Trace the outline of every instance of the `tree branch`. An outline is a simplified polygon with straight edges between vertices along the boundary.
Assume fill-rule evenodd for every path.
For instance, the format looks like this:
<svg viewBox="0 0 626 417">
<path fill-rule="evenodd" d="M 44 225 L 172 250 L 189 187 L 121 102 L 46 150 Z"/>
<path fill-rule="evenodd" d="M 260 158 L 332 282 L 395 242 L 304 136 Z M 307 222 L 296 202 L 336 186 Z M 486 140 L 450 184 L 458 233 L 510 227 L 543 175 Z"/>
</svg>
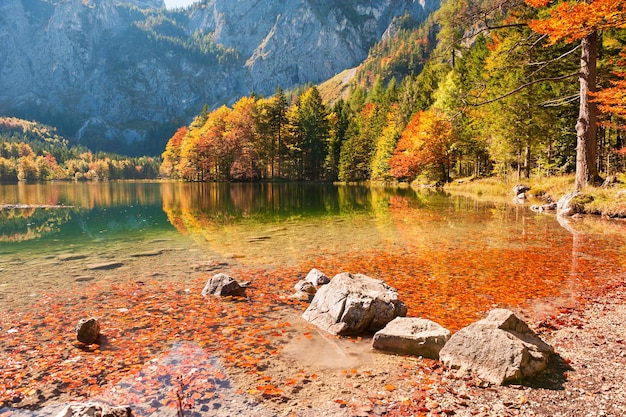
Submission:
<svg viewBox="0 0 626 417">
<path fill-rule="evenodd" d="M 555 58 L 544 62 L 532 63 L 528 64 L 529 66 L 538 65 L 539 65 L 539 68 L 538 68 L 529 75 L 529 77 L 531 77 L 536 74 L 540 71 L 542 70 L 552 63 L 559 61 L 567 56 L 581 48 L 581 44 L 578 44 L 577 46 L 569 51 L 564 53 L 558 57 Z"/>
<path fill-rule="evenodd" d="M 544 102 L 537 104 L 541 107 L 556 107 L 571 103 L 579 99 L 580 95 L 578 93 L 576 94 L 565 97 L 561 97 L 556 99 L 544 101 Z"/>
<path fill-rule="evenodd" d="M 524 84 L 511 91 L 508 92 L 498 97 L 482 102 L 471 104 L 476 107 L 477 107 L 492 103 L 498 101 L 514 94 L 526 88 L 538 83 L 545 82 L 559 81 L 576 76 L 577 76 L 581 73 L 577 72 L 558 77 L 554 77 L 538 79 Z"/>
</svg>

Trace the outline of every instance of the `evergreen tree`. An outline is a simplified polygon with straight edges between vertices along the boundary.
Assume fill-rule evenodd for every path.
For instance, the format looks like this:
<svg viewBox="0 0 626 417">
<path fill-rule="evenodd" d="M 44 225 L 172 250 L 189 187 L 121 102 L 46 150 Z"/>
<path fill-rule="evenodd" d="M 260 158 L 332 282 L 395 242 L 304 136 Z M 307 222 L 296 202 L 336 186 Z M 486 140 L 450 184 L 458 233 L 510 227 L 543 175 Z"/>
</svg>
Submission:
<svg viewBox="0 0 626 417">
<path fill-rule="evenodd" d="M 300 136 L 301 140 L 302 164 L 302 170 L 299 176 L 302 179 L 315 180 L 322 179 L 324 171 L 324 163 L 327 153 L 327 146 L 329 134 L 328 112 L 321 98 L 319 91 L 316 87 L 311 87 L 300 97 L 298 109 Z"/>
</svg>

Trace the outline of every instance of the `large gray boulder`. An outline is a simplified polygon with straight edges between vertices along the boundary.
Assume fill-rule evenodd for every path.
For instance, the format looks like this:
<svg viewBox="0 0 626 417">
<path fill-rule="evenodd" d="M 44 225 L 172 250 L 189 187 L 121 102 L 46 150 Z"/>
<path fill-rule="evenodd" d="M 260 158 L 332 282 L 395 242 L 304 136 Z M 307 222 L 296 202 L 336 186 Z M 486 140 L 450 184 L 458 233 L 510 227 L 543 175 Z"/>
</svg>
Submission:
<svg viewBox="0 0 626 417">
<path fill-rule="evenodd" d="M 245 287 L 241 286 L 235 279 L 224 273 L 218 273 L 209 279 L 202 291 L 202 295 L 205 297 L 210 295 L 219 296 L 228 296 L 243 297 L 246 295 L 245 291 Z"/>
<path fill-rule="evenodd" d="M 303 280 L 300 280 L 294 287 L 296 291 L 290 298 L 298 299 L 298 300 L 310 302 L 313 298 L 317 290 L 315 286 L 311 282 Z"/>
<path fill-rule="evenodd" d="M 398 298 L 397 291 L 380 280 L 374 279 L 362 274 L 341 273 L 335 276 L 330 283 L 319 288 L 309 307 L 303 314 L 303 318 L 332 334 L 341 335 L 348 335 L 379 330 L 396 317 L 406 315 L 407 308 Z"/>
<path fill-rule="evenodd" d="M 554 353 L 553 348 L 540 339 L 524 322 L 511 311 L 504 309 L 496 309 L 491 311 L 487 317 L 462 329 L 453 335 L 439 353 L 440 359 L 447 368 L 455 369 L 462 373 L 473 373 L 480 378 L 488 382 L 498 385 L 513 382 L 520 382 L 537 374 L 547 367 L 549 359 Z"/>
<path fill-rule="evenodd" d="M 374 335 L 373 342 L 373 348 L 380 350 L 429 358 L 438 360 L 440 351 L 449 339 L 451 334 L 449 330 L 434 322 L 429 320 L 420 318 L 397 317 Z"/>
</svg>

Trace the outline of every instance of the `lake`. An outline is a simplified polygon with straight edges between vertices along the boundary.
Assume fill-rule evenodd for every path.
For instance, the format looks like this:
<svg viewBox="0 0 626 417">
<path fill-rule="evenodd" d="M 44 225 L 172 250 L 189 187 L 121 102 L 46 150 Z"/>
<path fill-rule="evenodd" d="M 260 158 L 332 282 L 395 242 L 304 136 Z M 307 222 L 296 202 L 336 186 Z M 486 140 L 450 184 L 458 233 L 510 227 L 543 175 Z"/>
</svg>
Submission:
<svg viewBox="0 0 626 417">
<path fill-rule="evenodd" d="M 274 366 L 305 348 L 311 329 L 298 318 L 307 303 L 290 298 L 295 283 L 315 267 L 331 277 L 340 272 L 364 273 L 396 287 L 411 316 L 427 317 L 455 331 L 497 307 L 508 307 L 535 322 L 565 307 L 575 306 L 588 291 L 624 277 L 626 269 L 626 223 L 592 218 L 560 221 L 551 214 L 541 214 L 507 200 L 487 201 L 429 190 L 312 184 L 212 184 L 157 182 L 113 182 L 109 183 L 68 183 L 0 185 L 0 204 L 21 205 L 0 210 L 0 331 L 6 337 L 0 359 L 5 371 L 0 382 L 0 399 L 17 408 L 43 406 L 62 399 L 101 396 L 143 404 L 139 416 L 176 403 L 158 388 L 148 396 L 146 385 L 127 382 L 130 374 L 161 381 L 157 385 L 175 385 L 171 355 L 188 355 L 193 369 L 212 369 L 213 390 L 199 389 L 195 405 L 211 404 L 218 392 L 240 395 L 241 385 L 253 384 L 249 395 L 273 398 L 292 385 L 267 384 Z M 251 282 L 249 303 L 227 303 L 198 297 L 207 278 L 218 272 L 227 272 L 237 279 Z M 80 317 L 101 316 L 106 337 L 97 348 L 83 349 L 72 340 L 71 330 Z M 351 366 L 356 368 L 371 359 L 365 346 Z M 314 375 L 302 362 L 274 370 L 282 377 L 292 365 Z M 144 367 L 151 361 L 162 367 Z M 296 381 L 298 372 L 285 380 Z"/>
</svg>

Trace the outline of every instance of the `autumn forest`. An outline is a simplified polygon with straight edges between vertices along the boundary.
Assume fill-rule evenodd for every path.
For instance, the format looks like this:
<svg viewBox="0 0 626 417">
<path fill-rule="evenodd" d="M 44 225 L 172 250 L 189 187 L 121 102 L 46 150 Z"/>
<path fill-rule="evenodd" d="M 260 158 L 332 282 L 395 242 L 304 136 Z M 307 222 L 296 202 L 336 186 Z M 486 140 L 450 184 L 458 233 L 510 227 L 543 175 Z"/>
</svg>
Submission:
<svg viewBox="0 0 626 417">
<path fill-rule="evenodd" d="M 204 109 L 189 126 L 180 127 L 167 144 L 160 173 L 165 177 L 193 181 L 248 181 L 272 179 L 342 181 L 407 181 L 420 180 L 443 183 L 459 177 L 494 175 L 503 178 L 558 175 L 577 172 L 577 188 L 599 181 L 602 176 L 625 170 L 626 152 L 623 131 L 626 101 L 623 67 L 625 56 L 626 1 L 597 0 L 592 3 L 538 0 L 487 0 L 476 2 L 449 1 L 426 23 L 414 28 L 408 16 L 398 20 L 396 33 L 373 48 L 367 61 L 359 67 L 346 95 L 333 92 L 327 83 L 284 93 L 279 86 L 272 97 L 249 96 L 214 110 Z"/>
</svg>

